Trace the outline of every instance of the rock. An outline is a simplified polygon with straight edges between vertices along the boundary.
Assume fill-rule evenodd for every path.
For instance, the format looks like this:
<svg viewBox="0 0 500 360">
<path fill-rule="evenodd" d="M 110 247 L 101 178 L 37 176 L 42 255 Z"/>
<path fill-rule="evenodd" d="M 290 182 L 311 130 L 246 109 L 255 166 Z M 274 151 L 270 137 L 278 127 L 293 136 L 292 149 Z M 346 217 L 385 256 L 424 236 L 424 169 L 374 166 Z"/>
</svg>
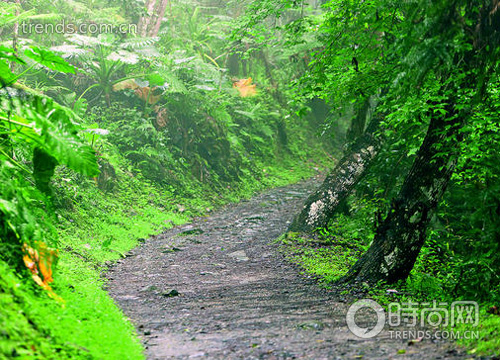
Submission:
<svg viewBox="0 0 500 360">
<path fill-rule="evenodd" d="M 171 247 L 173 248 L 168 248 L 163 251 L 161 252 L 165 254 L 167 253 L 171 253 L 175 252 L 182 251 L 182 249 L 177 247 Z"/>
<path fill-rule="evenodd" d="M 265 217 L 259 214 L 255 214 L 245 218 L 248 222 L 255 223 L 257 223 L 261 221 L 265 220 Z"/>
<path fill-rule="evenodd" d="M 157 287 L 153 285 L 150 285 L 145 287 L 140 290 L 142 292 L 149 292 L 157 290 Z"/>
<path fill-rule="evenodd" d="M 204 357 L 206 354 L 203 352 L 199 352 L 195 353 L 189 356 L 189 358 L 195 358 Z"/>
<path fill-rule="evenodd" d="M 238 260 L 239 261 L 248 261 L 249 259 L 246 254 L 245 251 L 241 250 L 240 250 L 228 254 L 228 256 L 232 257 Z"/>
<path fill-rule="evenodd" d="M 200 235 L 204 233 L 204 231 L 203 230 L 199 228 L 194 228 L 196 229 L 190 229 L 183 231 L 176 235 L 179 236 Z"/>
<path fill-rule="evenodd" d="M 169 289 L 167 290 L 162 292 L 161 295 L 165 297 L 175 297 L 180 295 L 180 293 L 175 289 Z"/>
<path fill-rule="evenodd" d="M 214 266 L 222 269 L 226 269 L 227 267 L 227 265 L 218 263 L 213 263 L 215 264 L 211 264 Z"/>
<path fill-rule="evenodd" d="M 324 329 L 326 325 L 321 322 L 317 321 L 312 321 L 310 322 L 305 322 L 297 325 L 297 328 L 305 330 L 315 330 L 320 331 Z"/>
<path fill-rule="evenodd" d="M 199 274 L 203 276 L 208 275 L 218 275 L 212 272 L 205 271 L 201 271 Z"/>
</svg>

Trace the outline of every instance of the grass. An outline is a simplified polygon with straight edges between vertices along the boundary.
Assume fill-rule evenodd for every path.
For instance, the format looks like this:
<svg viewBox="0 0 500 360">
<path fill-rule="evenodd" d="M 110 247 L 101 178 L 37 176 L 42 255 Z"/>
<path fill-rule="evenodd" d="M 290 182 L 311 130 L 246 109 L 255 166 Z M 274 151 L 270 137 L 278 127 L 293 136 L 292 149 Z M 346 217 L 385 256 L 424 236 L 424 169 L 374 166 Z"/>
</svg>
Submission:
<svg viewBox="0 0 500 360">
<path fill-rule="evenodd" d="M 479 331 L 479 337 L 475 338 L 469 337 L 458 340 L 458 343 L 464 346 L 468 349 L 470 354 L 488 355 L 500 357 L 500 316 L 493 314 L 488 314 L 485 307 L 480 312 L 479 324 L 477 328 L 464 325 L 456 329 L 462 331 Z"/>
<path fill-rule="evenodd" d="M 289 233 L 280 238 L 282 249 L 288 260 L 298 265 L 302 268 L 304 273 L 313 275 L 317 278 L 325 285 L 334 282 L 344 275 L 347 271 L 357 260 L 364 249 L 364 245 L 359 242 L 348 244 L 340 239 L 332 238 L 327 240 L 323 239 L 305 238 L 293 233 Z"/>
</svg>

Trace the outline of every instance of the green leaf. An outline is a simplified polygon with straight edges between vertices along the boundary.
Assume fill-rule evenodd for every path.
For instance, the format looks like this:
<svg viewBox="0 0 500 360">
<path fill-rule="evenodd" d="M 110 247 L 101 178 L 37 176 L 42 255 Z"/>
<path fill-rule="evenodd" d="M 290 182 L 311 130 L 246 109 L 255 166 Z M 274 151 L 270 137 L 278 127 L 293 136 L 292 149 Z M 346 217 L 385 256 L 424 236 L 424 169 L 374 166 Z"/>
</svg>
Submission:
<svg viewBox="0 0 500 360">
<path fill-rule="evenodd" d="M 5 87 L 9 85 L 16 80 L 16 76 L 12 73 L 9 66 L 7 62 L 2 59 L 0 59 L 0 85 L 1 87 Z"/>
<path fill-rule="evenodd" d="M 150 86 L 152 87 L 157 86 L 161 86 L 166 82 L 166 78 L 155 72 L 156 73 L 152 73 L 148 74 L 147 78 L 146 78 L 149 83 Z"/>
<path fill-rule="evenodd" d="M 160 68 L 156 71 L 149 74 L 145 78 L 148 82 L 150 87 L 158 86 L 167 92 L 172 93 L 187 93 L 187 90 L 183 82 L 178 78 L 171 72 L 169 70 Z"/>
<path fill-rule="evenodd" d="M 9 102 L 5 98 L 1 105 L 3 110 L 10 111 L 14 114 L 11 120 L 16 124 L 25 124 L 11 133 L 12 137 L 38 148 L 57 160 L 57 162 L 85 175 L 94 176 L 100 173 L 93 149 L 78 135 L 79 126 L 71 120 L 77 117 L 71 110 L 56 103 L 52 99 L 41 96 L 34 96 L 27 99 L 12 98 Z"/>
<path fill-rule="evenodd" d="M 84 98 L 79 98 L 74 104 L 73 109 L 76 114 L 82 118 L 87 110 L 87 105 L 88 107 L 87 100 Z"/>
<path fill-rule="evenodd" d="M 8 47 L 1 45 L 0 46 L 0 58 L 4 58 L 10 61 L 16 62 L 22 64 L 24 64 L 24 61 L 15 55 L 15 50 L 9 47 Z"/>
<path fill-rule="evenodd" d="M 14 49 L 1 45 L 0 46 L 0 86 L 4 87 L 9 85 L 18 78 L 11 72 L 10 67 L 8 61 L 16 62 L 17 63 L 24 64 L 24 61 L 15 55 Z"/>
<path fill-rule="evenodd" d="M 61 57 L 57 55 L 51 51 L 42 49 L 37 47 L 33 47 L 25 50 L 24 54 L 29 58 L 46 67 L 56 71 L 67 73 L 76 73 L 75 68 L 67 62 Z"/>
</svg>

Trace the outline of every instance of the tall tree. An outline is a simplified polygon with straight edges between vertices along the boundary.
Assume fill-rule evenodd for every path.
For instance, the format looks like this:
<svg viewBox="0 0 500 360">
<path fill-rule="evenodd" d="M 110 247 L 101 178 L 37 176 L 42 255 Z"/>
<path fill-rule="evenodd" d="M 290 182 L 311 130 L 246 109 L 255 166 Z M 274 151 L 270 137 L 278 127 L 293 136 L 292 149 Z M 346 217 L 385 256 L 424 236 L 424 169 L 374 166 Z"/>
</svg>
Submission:
<svg viewBox="0 0 500 360">
<path fill-rule="evenodd" d="M 360 280 L 374 282 L 381 280 L 391 282 L 406 278 L 411 270 L 425 240 L 425 233 L 433 211 L 441 198 L 449 181 L 456 162 L 456 155 L 453 141 L 449 141 L 450 137 L 456 136 L 463 122 L 452 106 L 446 115 L 434 117 L 431 121 L 423 144 L 418 151 L 417 156 L 409 173 L 406 178 L 397 198 L 393 200 L 386 218 L 377 228 L 373 244 L 363 256 L 350 270 L 342 281 Z"/>
<path fill-rule="evenodd" d="M 394 58 L 386 55 L 393 46 L 400 24 L 397 14 L 393 8 L 383 7 L 384 1 L 377 1 L 374 7 L 342 0 L 329 1 L 325 20 L 319 30 L 319 38 L 325 45 L 314 54 L 310 73 L 305 75 L 301 80 L 306 91 L 318 94 L 336 107 L 344 107 L 346 103 L 358 103 L 347 134 L 347 140 L 350 144 L 340 160 L 321 185 L 306 201 L 301 211 L 294 219 L 288 231 L 310 233 L 320 228 L 324 228 L 366 173 L 367 169 L 378 153 L 382 144 L 380 133 L 381 125 L 385 120 L 382 111 L 375 112 L 375 102 L 383 101 L 390 87 L 394 65 Z"/>
</svg>

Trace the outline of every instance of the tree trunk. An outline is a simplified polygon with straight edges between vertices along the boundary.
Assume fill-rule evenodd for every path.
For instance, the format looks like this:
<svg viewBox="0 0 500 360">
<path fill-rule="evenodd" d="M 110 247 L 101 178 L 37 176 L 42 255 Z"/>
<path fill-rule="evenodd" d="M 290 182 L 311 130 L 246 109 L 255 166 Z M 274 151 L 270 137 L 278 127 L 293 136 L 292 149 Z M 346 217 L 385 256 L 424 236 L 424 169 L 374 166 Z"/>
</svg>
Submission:
<svg viewBox="0 0 500 360">
<path fill-rule="evenodd" d="M 13 48 L 16 52 L 17 50 L 17 43 L 19 35 L 19 21 L 16 21 L 14 25 L 13 34 Z M 16 8 L 15 15 L 17 18 L 20 14 L 21 5 L 21 1 L 19 0 L 15 0 L 15 2 L 18 6 L 18 8 Z"/>
<path fill-rule="evenodd" d="M 158 35 L 159 30 L 165 14 L 166 8 L 169 2 L 169 0 L 162 0 L 157 10 L 157 14 L 154 25 L 151 30 L 149 34 L 150 37 L 154 37 Z"/>
<path fill-rule="evenodd" d="M 378 152 L 381 144 L 381 140 L 375 133 L 379 126 L 382 119 L 382 114 L 377 114 L 370 121 L 366 130 L 363 135 L 358 138 L 324 181 L 322 185 L 307 199 L 300 214 L 296 216 L 289 228 L 288 231 L 295 232 L 311 233 L 318 228 L 325 227 L 335 211 L 340 202 L 348 196 L 354 187 L 364 175 L 367 168 Z"/>
<path fill-rule="evenodd" d="M 453 172 L 457 158 L 456 151 L 463 135 L 460 132 L 469 113 L 464 110 L 459 111 L 452 105 L 459 102 L 452 95 L 446 99 L 446 116 L 432 118 L 424 141 L 396 199 L 392 203 L 386 219 L 378 226 L 373 243 L 367 251 L 339 282 L 363 281 L 375 283 L 381 280 L 391 283 L 407 278 L 425 241 L 425 233 L 433 212 L 442 197 Z M 471 50 L 457 56 L 455 60 L 456 67 L 460 67 L 462 73 L 467 74 L 462 83 L 466 86 L 476 83 L 478 88 L 470 87 L 470 92 L 476 93 L 470 104 L 470 113 L 474 105 L 483 101 L 489 76 L 491 76 L 497 49 L 493 50 L 499 41 L 500 1 L 483 2 L 475 30 L 471 39 Z"/>
<path fill-rule="evenodd" d="M 139 36 L 144 37 L 148 36 L 147 35 L 148 28 L 150 25 L 156 3 L 156 0 L 147 0 L 146 5 L 146 11 L 147 15 L 141 17 L 138 24 L 138 32 Z"/>
<path fill-rule="evenodd" d="M 409 274 L 424 243 L 426 230 L 432 214 L 444 192 L 454 169 L 456 158 L 454 152 L 457 142 L 449 140 L 457 134 L 461 123 L 457 120 L 447 121 L 453 114 L 453 109 L 449 109 L 449 116 L 432 119 L 423 143 L 396 199 L 392 201 L 387 217 L 377 228 L 375 238 L 371 246 L 367 251 L 339 282 L 363 281 L 373 283 L 383 280 L 391 283 L 401 279 L 405 279 Z"/>
<path fill-rule="evenodd" d="M 146 3 L 146 13 L 148 14 L 140 18 L 138 25 L 138 34 L 142 37 L 153 37 L 157 35 L 160 29 L 161 23 L 163 19 L 169 0 L 148 0 Z"/>
<path fill-rule="evenodd" d="M 369 98 L 364 99 L 359 107 L 355 117 L 352 119 L 351 124 L 347 132 L 346 137 L 348 142 L 355 141 L 358 137 L 362 135 L 365 129 L 366 122 L 368 117 L 370 116 L 369 112 L 371 104 L 370 101 L 372 97 L 367 97 Z"/>
</svg>

